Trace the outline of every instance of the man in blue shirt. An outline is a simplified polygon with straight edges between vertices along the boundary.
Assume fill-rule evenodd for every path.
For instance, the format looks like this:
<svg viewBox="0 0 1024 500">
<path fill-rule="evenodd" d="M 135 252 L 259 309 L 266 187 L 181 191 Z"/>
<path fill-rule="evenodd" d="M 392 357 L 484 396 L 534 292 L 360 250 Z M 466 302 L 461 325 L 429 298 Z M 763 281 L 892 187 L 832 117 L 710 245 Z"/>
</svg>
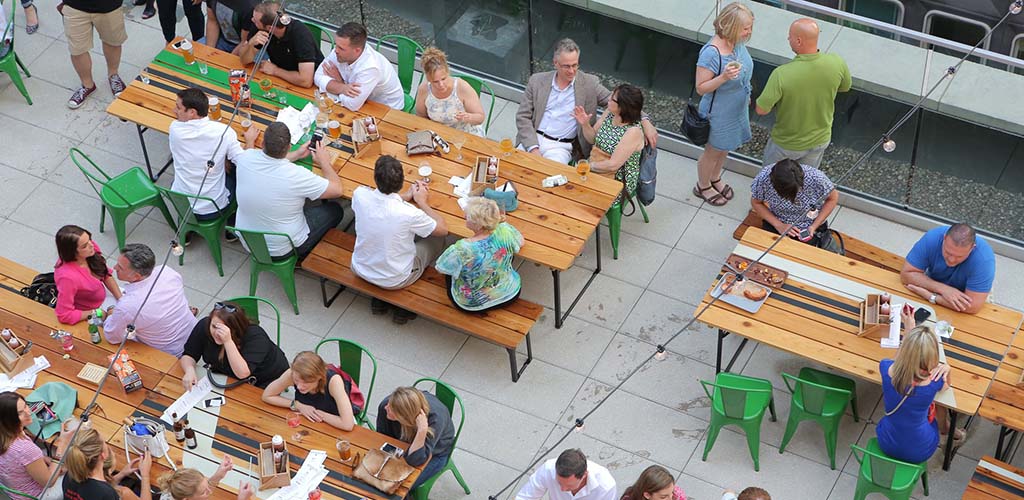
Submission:
<svg viewBox="0 0 1024 500">
<path fill-rule="evenodd" d="M 927 232 L 914 246 L 908 254 L 901 273 L 901 280 L 907 288 L 934 304 L 938 304 L 960 312 L 977 313 L 985 303 L 992 287 L 995 269 L 994 253 L 988 243 L 976 236 L 975 230 L 965 223 L 958 223 L 948 227 L 937 227 Z"/>
</svg>

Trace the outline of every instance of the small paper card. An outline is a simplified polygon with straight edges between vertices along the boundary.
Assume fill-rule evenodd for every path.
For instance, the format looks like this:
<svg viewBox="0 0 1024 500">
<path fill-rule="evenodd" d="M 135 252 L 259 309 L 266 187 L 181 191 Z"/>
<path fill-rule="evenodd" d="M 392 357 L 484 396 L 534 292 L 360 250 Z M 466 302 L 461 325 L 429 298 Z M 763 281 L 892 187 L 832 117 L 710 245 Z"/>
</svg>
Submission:
<svg viewBox="0 0 1024 500">
<path fill-rule="evenodd" d="M 899 348 L 900 344 L 900 340 L 896 339 L 895 341 L 887 337 L 883 337 L 885 338 L 880 339 L 880 344 L 882 348 L 893 348 L 891 349 Z"/>
</svg>

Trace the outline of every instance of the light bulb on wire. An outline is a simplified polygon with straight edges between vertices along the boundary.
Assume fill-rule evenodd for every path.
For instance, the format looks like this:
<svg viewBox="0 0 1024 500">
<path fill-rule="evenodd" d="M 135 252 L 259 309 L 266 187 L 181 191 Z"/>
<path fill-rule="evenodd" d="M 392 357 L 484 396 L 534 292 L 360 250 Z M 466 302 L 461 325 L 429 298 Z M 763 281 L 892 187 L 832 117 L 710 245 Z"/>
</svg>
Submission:
<svg viewBox="0 0 1024 500">
<path fill-rule="evenodd" d="M 583 419 L 576 419 L 575 422 L 575 426 L 573 430 L 577 433 L 580 433 L 584 431 L 584 423 Z"/>
<path fill-rule="evenodd" d="M 892 153 L 896 148 L 896 143 L 892 138 L 886 137 L 882 145 L 882 149 L 888 153 Z"/>
<path fill-rule="evenodd" d="M 171 242 L 171 251 L 174 256 L 179 256 L 183 255 L 184 251 L 184 247 L 179 244 L 176 240 Z"/>
<path fill-rule="evenodd" d="M 1010 14 L 1015 15 L 1020 14 L 1024 5 L 1024 0 L 1015 0 L 1010 4 L 1009 9 Z"/>
<path fill-rule="evenodd" d="M 667 353 L 665 348 L 662 344 L 657 346 L 657 351 L 654 356 L 655 360 L 661 361 L 665 360 L 667 357 Z"/>
</svg>

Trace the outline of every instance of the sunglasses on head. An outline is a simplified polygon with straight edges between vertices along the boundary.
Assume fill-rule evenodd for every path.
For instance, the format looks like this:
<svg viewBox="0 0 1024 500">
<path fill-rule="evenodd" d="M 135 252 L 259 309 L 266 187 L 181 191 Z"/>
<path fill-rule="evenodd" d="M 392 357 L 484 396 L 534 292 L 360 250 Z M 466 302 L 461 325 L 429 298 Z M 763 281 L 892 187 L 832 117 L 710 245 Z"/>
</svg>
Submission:
<svg viewBox="0 0 1024 500">
<path fill-rule="evenodd" d="M 230 313 L 234 313 L 237 311 L 237 307 L 233 305 L 222 302 L 217 302 L 214 306 L 214 310 L 219 310 L 223 309 Z"/>
</svg>

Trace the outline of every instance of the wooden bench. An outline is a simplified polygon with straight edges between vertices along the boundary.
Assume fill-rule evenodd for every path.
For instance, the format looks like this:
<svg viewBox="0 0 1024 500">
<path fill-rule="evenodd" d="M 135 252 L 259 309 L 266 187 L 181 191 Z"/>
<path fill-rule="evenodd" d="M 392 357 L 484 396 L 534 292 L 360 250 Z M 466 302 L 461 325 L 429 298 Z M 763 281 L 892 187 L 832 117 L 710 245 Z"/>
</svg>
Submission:
<svg viewBox="0 0 1024 500">
<path fill-rule="evenodd" d="M 431 267 L 424 272 L 423 277 L 407 288 L 396 290 L 384 290 L 356 276 L 350 268 L 355 236 L 333 228 L 303 261 L 302 268 L 320 277 L 324 304 L 327 308 L 342 290 L 348 287 L 471 335 L 504 347 L 508 352 L 513 383 L 517 381 L 532 359 L 532 350 L 529 333 L 543 311 L 543 307 L 520 298 L 504 307 L 480 313 L 467 313 L 456 308 L 448 298 L 444 276 Z M 528 357 L 517 370 L 516 348 L 525 339 Z M 340 285 L 341 289 L 329 298 L 326 286 L 328 280 Z"/>
<path fill-rule="evenodd" d="M 962 498 L 966 500 L 999 500 L 1024 499 L 1024 470 L 988 456 L 981 458 Z"/>
<path fill-rule="evenodd" d="M 905 260 L 904 257 L 887 251 L 848 235 L 840 233 L 844 245 L 845 255 L 851 259 L 867 263 L 877 267 L 899 273 L 902 269 Z M 762 218 L 753 211 L 750 211 L 745 219 L 735 230 L 733 234 L 734 239 L 741 240 L 748 227 L 762 228 Z"/>
</svg>

